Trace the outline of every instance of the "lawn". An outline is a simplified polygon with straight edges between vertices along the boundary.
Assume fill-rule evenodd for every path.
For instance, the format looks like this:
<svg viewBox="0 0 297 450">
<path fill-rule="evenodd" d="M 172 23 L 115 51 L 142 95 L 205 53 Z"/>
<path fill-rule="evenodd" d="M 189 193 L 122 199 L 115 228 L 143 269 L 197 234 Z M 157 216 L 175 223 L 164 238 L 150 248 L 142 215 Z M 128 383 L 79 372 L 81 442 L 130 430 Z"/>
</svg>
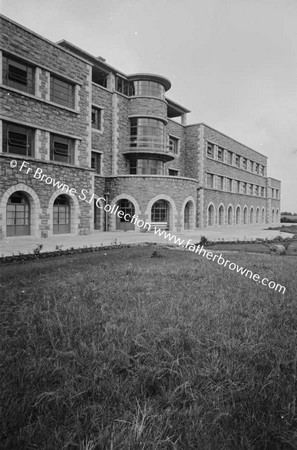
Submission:
<svg viewBox="0 0 297 450">
<path fill-rule="evenodd" d="M 147 246 L 52 258 L 1 266 L 1 367 L 2 391 L 1 395 L 2 433 L 0 447 L 4 449 L 79 449 L 83 450 L 108 449 L 220 449 L 297 449 L 296 375 L 297 347 L 296 256 L 276 256 L 239 253 L 228 255 L 229 259 L 285 286 L 285 295 L 274 291 L 191 252 Z"/>
</svg>

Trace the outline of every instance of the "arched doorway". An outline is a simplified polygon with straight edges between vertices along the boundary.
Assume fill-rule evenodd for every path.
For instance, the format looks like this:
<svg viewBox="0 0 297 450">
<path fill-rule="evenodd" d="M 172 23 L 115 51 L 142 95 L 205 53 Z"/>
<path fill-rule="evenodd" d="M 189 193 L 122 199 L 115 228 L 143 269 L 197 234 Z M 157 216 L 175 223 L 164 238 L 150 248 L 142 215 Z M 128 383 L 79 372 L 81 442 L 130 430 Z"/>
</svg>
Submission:
<svg viewBox="0 0 297 450">
<path fill-rule="evenodd" d="M 97 201 L 97 199 L 94 199 L 94 230 L 101 230 L 102 228 L 101 224 L 102 216 L 102 209 L 98 207 L 96 203 Z"/>
<path fill-rule="evenodd" d="M 236 225 L 240 225 L 240 207 L 238 206 L 236 210 Z"/>
<path fill-rule="evenodd" d="M 55 200 L 53 206 L 53 234 L 63 234 L 70 233 L 71 227 L 70 219 L 71 215 L 70 212 L 71 208 L 70 203 L 70 198 L 65 195 L 59 195 Z"/>
<path fill-rule="evenodd" d="M 248 212 L 247 207 L 245 207 L 243 213 L 243 223 L 246 224 L 248 223 Z"/>
<path fill-rule="evenodd" d="M 233 214 L 233 210 L 232 206 L 229 206 L 227 216 L 228 214 L 228 225 L 232 225 L 233 223 L 233 219 L 232 221 L 233 217 L 232 218 Z"/>
<path fill-rule="evenodd" d="M 250 212 L 250 224 L 253 224 L 254 220 L 254 209 L 255 208 L 251 207 Z"/>
<path fill-rule="evenodd" d="M 259 224 L 260 218 L 260 210 L 258 207 L 256 210 L 256 223 Z"/>
<path fill-rule="evenodd" d="M 220 205 L 218 212 L 218 224 L 221 226 L 225 225 L 224 224 L 224 209 L 223 205 Z"/>
<path fill-rule="evenodd" d="M 192 217 L 193 203 L 190 201 L 188 201 L 185 206 L 184 211 L 184 230 L 188 230 L 191 229 L 191 221 Z"/>
<path fill-rule="evenodd" d="M 127 199 L 122 199 L 117 202 L 117 206 L 119 206 L 119 211 L 123 211 L 124 215 L 120 216 L 119 218 L 117 213 L 116 218 L 116 230 L 120 230 L 125 231 L 133 230 L 135 229 L 135 225 L 131 221 L 132 216 L 135 214 L 135 209 L 133 203 Z M 130 216 L 126 216 L 126 221 L 124 217 L 127 213 Z"/>
<path fill-rule="evenodd" d="M 215 212 L 214 207 L 213 205 L 209 205 L 208 210 L 208 216 L 207 214 L 208 220 L 208 226 L 213 226 L 215 223 Z"/>
<path fill-rule="evenodd" d="M 167 228 L 171 227 L 170 226 L 169 219 L 169 215 L 170 205 L 168 201 L 164 200 L 157 200 L 153 205 L 151 211 L 151 222 L 157 222 L 167 224 Z"/>
<path fill-rule="evenodd" d="M 7 236 L 19 236 L 30 235 L 30 203 L 28 198 L 26 194 L 21 191 L 17 191 L 10 196 L 7 203 L 6 212 L 6 216 Z"/>
</svg>

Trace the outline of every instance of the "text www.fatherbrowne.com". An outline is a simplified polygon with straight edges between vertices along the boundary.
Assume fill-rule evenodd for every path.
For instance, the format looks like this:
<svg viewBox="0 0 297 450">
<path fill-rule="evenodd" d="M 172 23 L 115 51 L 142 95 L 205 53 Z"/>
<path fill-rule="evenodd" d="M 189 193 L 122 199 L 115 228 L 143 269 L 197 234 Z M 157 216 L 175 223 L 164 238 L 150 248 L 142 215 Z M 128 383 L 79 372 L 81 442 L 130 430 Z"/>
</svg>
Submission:
<svg viewBox="0 0 297 450">
<path fill-rule="evenodd" d="M 119 206 L 109 205 L 104 197 L 99 197 L 92 193 L 91 196 L 87 189 L 83 189 L 79 192 L 74 188 L 72 188 L 64 183 L 54 179 L 48 175 L 45 174 L 41 168 L 35 168 L 35 172 L 30 166 L 27 161 L 22 161 L 21 167 L 17 169 L 20 171 L 26 171 L 27 176 L 30 172 L 33 172 L 29 175 L 38 180 L 54 187 L 72 196 L 77 195 L 80 200 L 88 203 L 95 202 L 96 207 L 103 210 L 108 213 L 113 214 L 146 230 L 151 232 L 151 225 L 149 222 L 145 222 L 136 215 L 125 214 L 123 211 L 119 210 Z M 270 288 L 276 291 L 284 294 L 286 292 L 286 288 L 272 280 L 270 281 L 266 278 L 261 278 L 260 275 L 238 265 L 223 257 L 222 254 L 215 254 L 207 250 L 200 244 L 195 245 L 190 238 L 185 244 L 185 240 L 177 237 L 169 232 L 156 227 L 154 227 L 154 234 L 163 237 L 170 242 L 183 247 L 192 252 L 201 255 L 207 259 L 217 262 L 218 264 L 247 277 L 248 277 L 254 281 Z M 18 161 L 14 160 L 11 160 L 9 165 L 13 168 L 18 168 Z M 104 202 L 105 206 L 102 206 L 102 202 Z"/>
</svg>

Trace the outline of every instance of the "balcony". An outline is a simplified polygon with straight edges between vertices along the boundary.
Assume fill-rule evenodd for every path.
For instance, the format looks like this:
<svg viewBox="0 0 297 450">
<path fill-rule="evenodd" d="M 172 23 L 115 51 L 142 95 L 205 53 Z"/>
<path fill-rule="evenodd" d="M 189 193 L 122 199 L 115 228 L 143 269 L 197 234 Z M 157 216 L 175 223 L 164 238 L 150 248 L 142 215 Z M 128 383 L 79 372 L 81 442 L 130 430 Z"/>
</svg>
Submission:
<svg viewBox="0 0 297 450">
<path fill-rule="evenodd" d="M 134 156 L 138 154 L 150 156 L 148 155 L 156 155 L 164 161 L 170 161 L 174 159 L 175 155 L 173 151 L 168 146 L 164 145 L 164 140 L 157 136 L 153 136 L 146 135 L 148 136 L 140 136 L 142 137 L 132 136 L 128 144 L 128 150 L 123 153 L 127 156 L 132 155 Z"/>
</svg>

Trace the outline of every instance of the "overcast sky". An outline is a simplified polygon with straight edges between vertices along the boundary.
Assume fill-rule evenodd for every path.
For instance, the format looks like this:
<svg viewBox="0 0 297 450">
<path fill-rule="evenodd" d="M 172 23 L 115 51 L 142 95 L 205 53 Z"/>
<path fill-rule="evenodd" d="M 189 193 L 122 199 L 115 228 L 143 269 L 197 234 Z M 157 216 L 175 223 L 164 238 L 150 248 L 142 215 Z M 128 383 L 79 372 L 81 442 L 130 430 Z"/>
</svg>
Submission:
<svg viewBox="0 0 297 450">
<path fill-rule="evenodd" d="M 65 39 L 94 55 L 106 57 L 106 62 L 127 74 L 138 72 L 158 73 L 171 79 L 172 87 L 167 96 L 191 110 L 188 119 L 188 124 L 203 122 L 256 150 L 268 156 L 268 175 L 280 179 L 282 183 L 282 210 L 297 211 L 297 41 L 296 37 L 297 19 L 297 0 L 84 0 L 0 0 L 1 13 L 55 42 Z"/>
</svg>

